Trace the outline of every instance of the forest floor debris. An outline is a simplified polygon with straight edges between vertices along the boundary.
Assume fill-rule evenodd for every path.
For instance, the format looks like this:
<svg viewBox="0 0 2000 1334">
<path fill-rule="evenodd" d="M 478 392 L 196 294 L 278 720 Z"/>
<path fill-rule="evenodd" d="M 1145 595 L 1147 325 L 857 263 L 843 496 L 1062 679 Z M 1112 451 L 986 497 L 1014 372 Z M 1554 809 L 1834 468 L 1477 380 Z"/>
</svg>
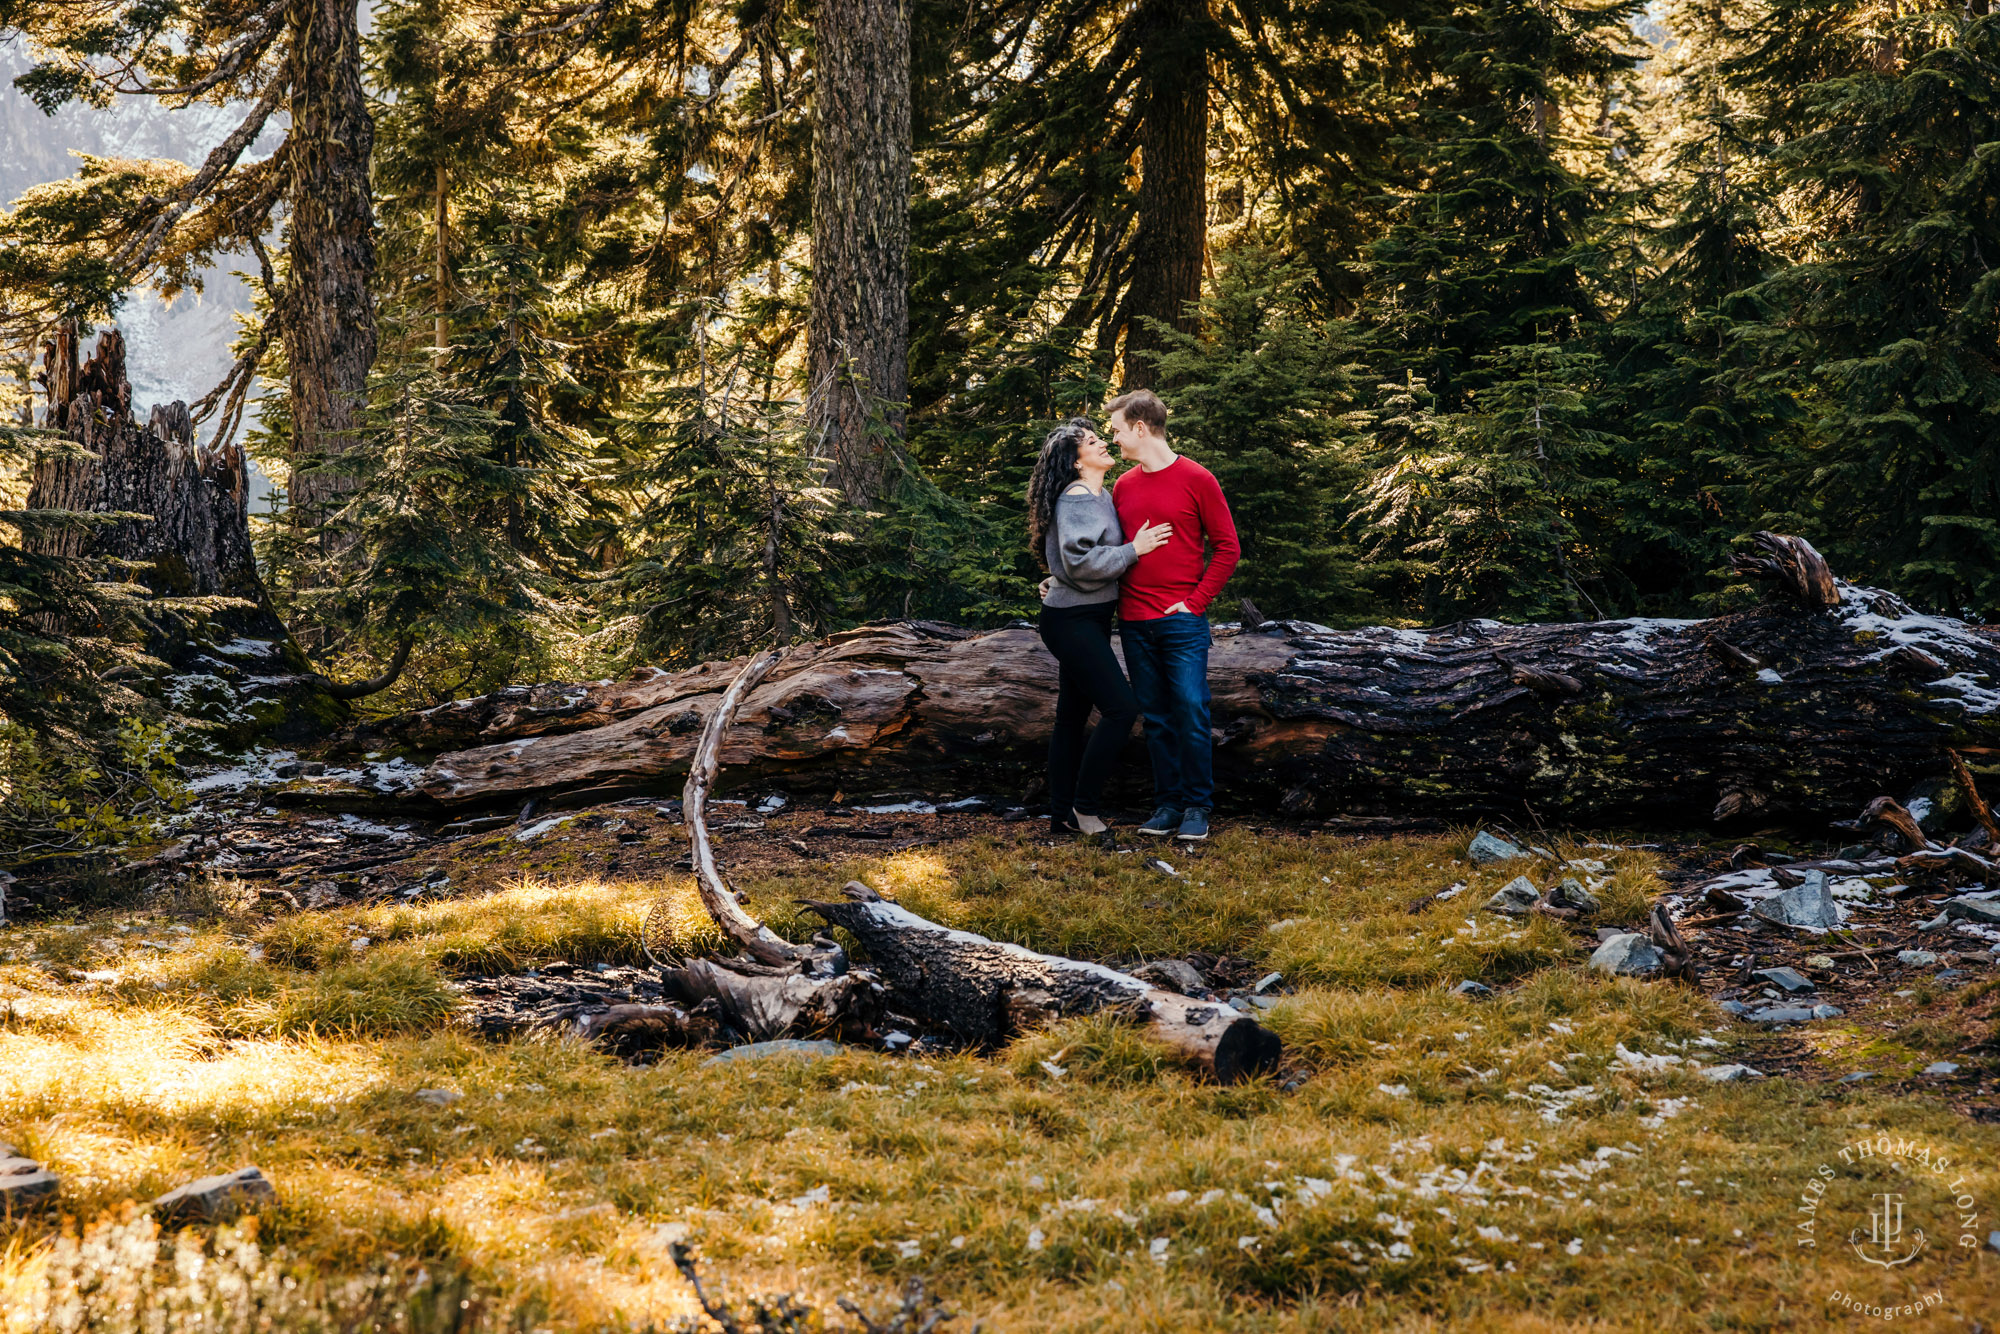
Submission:
<svg viewBox="0 0 2000 1334">
<path fill-rule="evenodd" d="M 149 900 L 64 908 L 36 885 L 0 945 L 0 1131 L 63 1178 L 62 1212 L 90 1219 L 194 1177 L 255 1161 L 279 1188 L 264 1234 L 306 1260 L 347 1267 L 439 1255 L 579 1329 L 693 1314 L 660 1237 L 694 1241 L 729 1292 L 796 1291 L 822 1307 L 849 1290 L 881 1303 L 916 1275 L 989 1330 L 1130 1328 L 1163 1311 L 1183 1327 L 1291 1330 L 1382 1327 L 1386 1320 L 1605 1319 L 1643 1290 L 1647 1325 L 1670 1329 L 1748 1322 L 1808 1296 L 1790 1237 L 1797 1183 L 1858 1130 L 1930 1135 L 1977 1164 L 1981 1196 L 2000 1198 L 1992 947 L 1976 921 L 1920 931 L 1938 908 L 1862 863 L 1829 880 L 1851 919 L 1836 933 L 1791 931 L 1709 907 L 1704 888 L 1725 874 L 1757 900 L 1718 844 L 1536 838 L 1567 866 L 1534 867 L 1538 889 L 1575 875 L 1601 906 L 1587 919 L 1501 918 L 1476 908 L 1525 864 L 1469 865 L 1465 833 L 1392 837 L 1231 822 L 1162 877 L 1131 837 L 1061 843 L 991 810 L 873 813 L 794 800 L 718 836 L 732 879 L 772 928 L 796 938 L 816 925 L 794 902 L 858 877 L 936 921 L 1123 968 L 1173 960 L 1283 1033 L 1288 1054 L 1278 1077 L 1228 1089 L 1195 1082 L 1142 1035 L 1108 1017 L 1060 1023 L 985 1056 L 899 1024 L 882 1051 L 848 1047 L 809 1061 L 703 1063 L 712 1052 L 589 1046 L 572 1035 L 578 1017 L 655 1000 L 637 929 L 663 894 L 677 949 L 722 948 L 693 891 L 677 809 L 662 801 L 590 808 L 528 843 L 518 822 L 455 834 L 254 808 L 218 815 Z M 1643 930 L 1649 904 L 1665 895 L 1704 971 L 1699 986 L 1591 975 L 1600 927 Z M 1832 1004 L 1840 1016 L 1767 1029 L 1730 1016 L 1720 1005 Z M 1962 1311 L 1993 1309 L 2000 1276 L 1960 1264 L 1939 1280 Z M 26 1282 L 53 1217 L 22 1218 L 0 1284 Z M 279 867 L 263 880 L 200 863 L 246 852 Z M 272 884 L 333 887 L 315 909 L 256 892 Z M 1794 1000 L 1757 973 L 1790 968 L 1814 986 Z M 1858 1266 L 1827 1255 L 1822 1278 L 1859 1285 Z M 1464 897 L 1410 904 L 1460 882 Z M 334 872 L 363 853 L 396 859 Z"/>
</svg>

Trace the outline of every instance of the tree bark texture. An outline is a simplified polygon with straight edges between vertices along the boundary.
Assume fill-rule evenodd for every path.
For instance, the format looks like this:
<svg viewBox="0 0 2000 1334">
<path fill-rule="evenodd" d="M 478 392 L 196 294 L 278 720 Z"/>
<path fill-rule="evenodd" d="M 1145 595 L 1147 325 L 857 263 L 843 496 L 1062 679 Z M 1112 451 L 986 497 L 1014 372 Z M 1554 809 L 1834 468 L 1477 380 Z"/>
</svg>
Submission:
<svg viewBox="0 0 2000 1334">
<path fill-rule="evenodd" d="M 276 305 L 289 363 L 293 455 L 303 463 L 355 449 L 366 400 L 367 377 L 378 349 L 371 287 L 376 261 L 369 176 L 373 131 L 362 82 L 356 0 L 293 0 L 287 20 L 291 30 L 289 170 L 288 272 Z M 307 521 L 347 484 L 333 474 L 310 472 L 293 476 L 288 499 Z"/>
<path fill-rule="evenodd" d="M 908 0 L 823 0 L 818 13 L 813 141 L 812 278 L 808 333 L 809 417 L 830 462 L 829 483 L 863 506 L 879 497 L 888 462 L 885 432 L 900 440 L 908 391 L 908 202 L 911 168 L 910 85 L 910 20 Z"/>
<path fill-rule="evenodd" d="M 1204 1073 L 1226 1084 L 1275 1069 L 1283 1052 L 1278 1035 L 1228 1005 L 1167 992 L 1105 966 L 1045 954 L 936 924 L 880 897 L 860 882 L 849 882 L 846 903 L 809 903 L 811 910 L 855 936 L 896 1003 L 952 1030 L 957 1037 L 985 1048 L 1058 1017 L 1118 1010 L 1141 1024 Z"/>
<path fill-rule="evenodd" d="M 33 472 L 28 508 L 148 515 L 92 532 L 70 530 L 43 543 L 46 553 L 74 557 L 93 554 L 148 564 L 136 577 L 160 597 L 238 597 L 253 606 L 223 616 L 238 631 L 282 634 L 257 572 L 247 522 L 247 464 L 240 444 L 212 451 L 194 443 L 192 423 L 185 403 L 156 407 L 143 429 L 131 418 L 123 336 L 114 328 L 101 335 L 94 353 L 84 360 L 74 325 L 63 325 L 44 349 L 44 371 L 48 400 L 43 426 L 61 430 L 95 458 L 41 458 Z"/>
<path fill-rule="evenodd" d="M 1141 80 L 1146 101 L 1140 132 L 1141 174 L 1123 366 L 1123 388 L 1153 387 L 1157 374 L 1145 352 L 1161 348 L 1163 340 L 1146 319 L 1160 320 L 1178 331 L 1192 332 L 1196 325 L 1187 313 L 1187 304 L 1199 300 L 1206 252 L 1206 164 L 1209 124 L 1207 63 L 1211 26 L 1207 0 L 1148 0 L 1134 20 L 1142 26 Z"/>
<path fill-rule="evenodd" d="M 1680 821 L 1844 816 L 1895 785 L 1949 773 L 1948 747 L 1987 773 L 2000 763 L 2000 632 L 1914 612 L 1892 594 L 1838 583 L 1838 605 L 1816 612 L 1789 597 L 1708 621 L 1635 620 L 1513 626 L 1482 620 L 1422 631 L 1376 627 L 1345 631 L 1280 620 L 1252 633 L 1221 627 L 1211 657 L 1217 773 L 1224 806 L 1320 815 L 1375 813 L 1520 814 L 1526 806 L 1546 819 Z M 982 633 L 908 621 L 847 632 L 791 655 L 748 698 L 722 746 L 721 762 L 733 786 L 811 792 L 1027 793 L 1043 772 L 1056 695 L 1056 665 L 1027 626 Z M 448 809 L 515 804 L 530 796 L 573 802 L 665 790 L 687 770 L 700 728 L 742 660 L 673 673 L 646 671 L 621 681 L 517 689 L 369 724 L 348 738 L 353 745 L 438 751 L 415 795 Z M 1146 793 L 1147 765 L 1137 742 L 1128 750 L 1122 780 L 1135 802 Z"/>
<path fill-rule="evenodd" d="M 174 710 L 216 724 L 206 738 L 218 748 L 247 744 L 258 735 L 293 741 L 320 736 L 348 721 L 347 706 L 328 694 L 272 607 L 256 566 L 247 520 L 247 462 L 240 443 L 210 449 L 195 443 L 190 410 L 180 402 L 154 407 L 144 428 L 133 419 L 122 334 L 106 330 L 89 359 L 83 359 L 74 326 L 64 325 L 46 346 L 43 375 L 49 404 L 43 421 L 91 453 L 83 458 L 43 457 L 34 468 L 28 508 L 139 515 L 106 527 L 29 539 L 30 545 L 51 555 L 107 557 L 141 564 L 132 576 L 162 598 L 237 598 L 242 605 L 215 610 L 196 628 L 161 617 L 150 650 L 181 674 L 168 688 Z"/>
</svg>

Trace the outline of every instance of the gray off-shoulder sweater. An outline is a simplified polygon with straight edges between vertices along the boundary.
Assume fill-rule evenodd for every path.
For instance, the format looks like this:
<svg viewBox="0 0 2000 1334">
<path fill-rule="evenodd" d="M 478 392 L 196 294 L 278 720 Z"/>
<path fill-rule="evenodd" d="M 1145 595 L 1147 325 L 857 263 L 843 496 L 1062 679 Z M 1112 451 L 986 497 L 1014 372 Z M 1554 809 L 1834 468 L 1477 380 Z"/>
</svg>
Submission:
<svg viewBox="0 0 2000 1334">
<path fill-rule="evenodd" d="M 1054 580 L 1043 604 L 1056 609 L 1112 602 L 1119 597 L 1119 580 L 1139 558 L 1132 545 L 1125 540 L 1109 487 L 1097 493 L 1082 492 L 1061 494 L 1055 506 L 1055 520 L 1045 538 L 1045 559 Z"/>
</svg>

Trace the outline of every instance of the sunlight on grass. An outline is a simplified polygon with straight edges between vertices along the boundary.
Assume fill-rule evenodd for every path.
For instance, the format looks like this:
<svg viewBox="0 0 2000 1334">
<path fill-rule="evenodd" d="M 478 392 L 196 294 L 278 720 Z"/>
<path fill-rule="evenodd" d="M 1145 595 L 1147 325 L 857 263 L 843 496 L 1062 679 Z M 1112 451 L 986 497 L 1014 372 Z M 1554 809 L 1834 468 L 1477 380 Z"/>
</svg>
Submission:
<svg viewBox="0 0 2000 1334">
<path fill-rule="evenodd" d="M 1674 1330 L 1823 1322 L 1818 1290 L 1867 1282 L 1850 1256 L 1802 1264 L 1791 1241 L 1795 1196 L 1812 1165 L 1870 1126 L 1935 1137 L 1959 1152 L 1980 1199 L 2000 1198 L 2000 1131 L 1877 1089 L 1710 1083 L 1691 1064 L 1734 1059 L 1740 1034 L 1693 991 L 1589 975 L 1563 927 L 1478 912 L 1507 874 L 1462 866 L 1462 837 L 1363 842 L 1228 832 L 1212 848 L 1168 853 L 1183 881 L 1094 847 L 992 839 L 765 875 L 749 888 L 759 913 L 861 876 L 938 920 L 1085 956 L 1241 953 L 1280 969 L 1300 988 L 1269 1013 L 1299 1087 L 1202 1085 L 1138 1030 L 1105 1017 L 1064 1021 L 993 1054 L 910 1059 L 852 1049 L 830 1059 L 706 1067 L 695 1052 L 632 1068 L 564 1039 L 485 1043 L 447 1027 L 451 975 L 548 961 L 633 958 L 643 914 L 664 889 L 683 946 L 706 940 L 688 883 L 524 880 L 486 898 L 299 915 L 267 926 L 222 918 L 169 940 L 157 922 L 106 918 L 10 933 L 0 985 L 0 1132 L 64 1175 L 64 1210 L 90 1220 L 198 1174 L 256 1162 L 281 1191 L 261 1240 L 328 1274 L 456 1265 L 551 1329 L 626 1328 L 688 1316 L 693 1307 L 665 1247 L 688 1237 L 728 1292 L 794 1290 L 821 1307 L 843 1292 L 884 1303 L 908 1276 L 923 1275 L 958 1309 L 998 1330 L 1556 1328 L 1596 1322 Z M 1605 870 L 1606 917 L 1635 917 L 1657 885 L 1645 854 L 1618 853 Z M 0 1235 L 0 1291 L 33 1281 L 52 1221 L 28 1218 Z M 1943 1282 L 1965 1312 L 2000 1305 L 2000 1275 L 1952 1254 Z M 1499 995 L 1473 1002 L 1447 988 L 1459 972 L 1495 981 Z M 1409 903 L 1460 878 L 1467 892 L 1412 915 Z M 77 966 L 107 965 L 116 980 L 76 980 Z M 421 1088 L 458 1095 L 442 1107 L 413 1096 Z"/>
</svg>

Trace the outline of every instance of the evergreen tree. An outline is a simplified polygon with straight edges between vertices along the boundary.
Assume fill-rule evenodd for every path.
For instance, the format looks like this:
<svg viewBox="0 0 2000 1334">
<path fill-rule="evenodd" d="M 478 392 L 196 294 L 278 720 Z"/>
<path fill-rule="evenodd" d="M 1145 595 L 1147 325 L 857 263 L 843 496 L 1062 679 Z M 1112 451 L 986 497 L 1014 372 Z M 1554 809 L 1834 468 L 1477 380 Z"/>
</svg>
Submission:
<svg viewBox="0 0 2000 1334">
<path fill-rule="evenodd" d="M 1580 506 L 1602 507 L 1610 434 L 1594 421 L 1592 401 L 1603 374 L 1592 343 L 1605 315 L 1599 289 L 1608 258 L 1599 223 L 1613 199 L 1615 180 L 1604 165 L 1612 145 L 1572 132 L 1576 106 L 1603 108 L 1608 82 L 1632 65 L 1628 25 L 1637 5 L 1621 0 L 1557 10 L 1526 0 L 1486 0 L 1420 26 L 1417 40 L 1442 85 L 1420 112 L 1421 129 L 1403 144 L 1415 171 L 1412 187 L 1401 192 L 1392 222 L 1368 255 L 1364 324 L 1386 381 L 1421 380 L 1434 402 L 1440 448 L 1417 459 L 1380 454 L 1368 512 L 1399 523 L 1371 540 L 1378 559 L 1417 559 L 1429 572 L 1426 613 L 1589 614 L 1596 603 L 1585 587 L 1599 572 L 1593 538 L 1607 516 L 1579 514 Z"/>
<path fill-rule="evenodd" d="M 1743 378 L 1782 385 L 1806 416 L 1759 471 L 1755 487 L 1763 524 L 1806 533 L 1850 577 L 1878 580 L 1938 606 L 1988 616 L 2000 613 L 2000 397 L 1993 256 L 2000 253 L 2000 111 L 2000 17 L 1941 1 L 1862 4 L 1776 0 L 1749 26 L 1730 72 L 1756 99 L 1766 127 L 1770 168 L 1792 211 L 1788 262 L 1749 290 L 1760 317 L 1740 330 L 1756 359 Z"/>
<path fill-rule="evenodd" d="M 1343 331 L 1315 307 L 1311 269 L 1268 248 L 1253 245 L 1224 258 L 1213 295 L 1197 304 L 1201 336 L 1162 329 L 1163 351 L 1155 355 L 1160 378 L 1168 385 L 1173 445 L 1210 468 L 1221 483 L 1239 531 L 1243 554 L 1230 589 L 1250 598 L 1267 616 L 1325 621 L 1358 620 L 1371 606 L 1358 584 L 1355 552 L 1349 535 L 1350 499 L 1363 472 L 1337 414 L 1351 395 L 1345 358 L 1352 352 Z"/>
</svg>

